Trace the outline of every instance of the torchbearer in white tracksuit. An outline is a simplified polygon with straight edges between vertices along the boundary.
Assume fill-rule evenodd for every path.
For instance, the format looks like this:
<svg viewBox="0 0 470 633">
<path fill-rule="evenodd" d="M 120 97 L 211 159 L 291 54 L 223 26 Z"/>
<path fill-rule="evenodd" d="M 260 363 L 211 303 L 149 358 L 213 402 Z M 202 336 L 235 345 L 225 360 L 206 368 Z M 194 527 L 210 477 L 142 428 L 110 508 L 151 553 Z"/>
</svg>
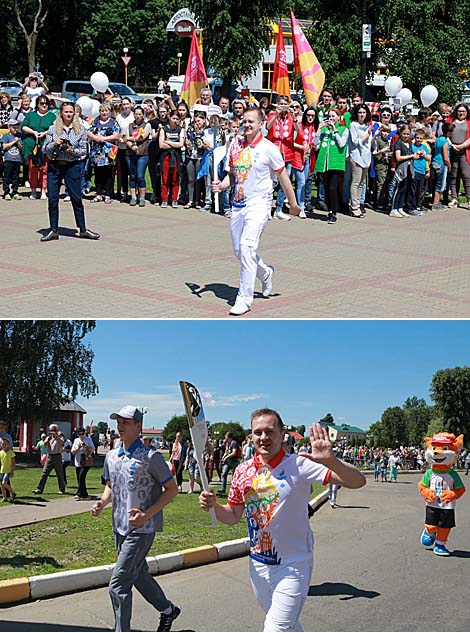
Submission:
<svg viewBox="0 0 470 633">
<path fill-rule="evenodd" d="M 258 601 L 266 614 L 263 631 L 303 631 L 299 619 L 309 589 L 313 563 L 313 535 L 309 524 L 307 507 L 310 494 L 310 485 L 315 482 L 339 484 L 348 488 L 361 488 L 365 483 L 364 475 L 353 466 L 337 459 L 330 443 L 327 429 L 318 424 L 313 424 L 310 430 L 312 453 L 286 454 L 282 448 L 284 430 L 282 420 L 277 412 L 270 409 L 261 409 L 254 412 L 251 418 L 252 436 L 256 451 L 254 457 L 238 466 L 233 476 L 227 504 L 219 504 L 213 492 L 202 492 L 199 498 L 200 507 L 207 511 L 214 508 L 217 520 L 230 525 L 238 523 L 245 511 L 250 539 L 250 575 L 253 588 Z"/>
<path fill-rule="evenodd" d="M 232 203 L 231 232 L 234 254 L 240 261 L 241 265 L 239 289 L 236 301 L 229 314 L 239 316 L 250 311 L 253 298 L 256 278 L 261 280 L 263 296 L 268 297 L 272 292 L 274 268 L 267 266 L 257 254 L 259 241 L 265 226 L 270 217 L 273 192 L 273 182 L 276 175 L 287 197 L 292 215 L 298 215 L 300 208 L 297 203 L 293 189 L 285 168 L 284 160 L 278 148 L 262 136 L 261 130 L 262 122 L 262 114 L 258 108 L 250 108 L 243 114 L 243 138 L 236 137 L 229 149 L 229 173 L 222 181 L 214 180 L 212 186 L 213 192 L 221 192 L 233 185 L 234 191 Z"/>
</svg>

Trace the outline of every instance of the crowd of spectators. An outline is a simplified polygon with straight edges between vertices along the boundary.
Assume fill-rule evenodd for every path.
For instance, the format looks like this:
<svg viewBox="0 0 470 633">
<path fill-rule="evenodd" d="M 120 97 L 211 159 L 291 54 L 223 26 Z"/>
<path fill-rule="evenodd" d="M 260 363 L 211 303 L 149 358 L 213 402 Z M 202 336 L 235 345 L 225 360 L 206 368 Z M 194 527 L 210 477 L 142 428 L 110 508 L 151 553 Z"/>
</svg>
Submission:
<svg viewBox="0 0 470 633">
<path fill-rule="evenodd" d="M 364 219 L 367 208 L 398 218 L 417 216 L 449 206 L 470 208 L 470 107 L 465 103 L 439 103 L 434 110 L 422 107 L 415 116 L 386 105 L 372 111 L 358 93 L 335 95 L 331 89 L 324 88 L 318 106 L 306 106 L 281 94 L 274 105 L 266 96 L 257 102 L 248 96 L 230 100 L 222 95 L 215 105 L 211 89 L 203 88 L 196 104 L 190 109 L 184 101 L 178 102 L 164 90 L 138 107 L 127 97 L 97 95 L 101 101 L 98 117 L 85 117 L 77 104 L 76 116 L 86 130 L 88 141 L 87 157 L 82 161 L 82 196 L 90 195 L 91 202 L 108 204 L 113 200 L 143 207 L 148 199 L 154 205 L 189 208 L 209 212 L 216 210 L 214 196 L 218 196 L 220 213 L 230 217 L 230 191 L 215 195 L 211 190 L 214 146 L 228 147 L 235 136 L 243 134 L 243 114 L 248 107 L 259 107 L 263 117 L 263 134 L 280 149 L 295 190 L 301 219 L 324 219 L 333 224 L 341 213 Z M 19 187 L 27 187 L 31 199 L 47 197 L 47 164 L 50 157 L 43 150 L 47 131 L 54 122 L 58 109 L 42 78 L 30 76 L 15 108 L 7 94 L 0 93 L 0 127 L 9 129 L 0 140 L 4 155 L 3 190 L 5 199 L 20 199 Z M 273 206 L 273 218 L 281 220 L 292 219 L 281 188 Z M 465 201 L 459 200 L 463 183 Z M 63 191 L 63 197 L 69 201 L 68 191 Z"/>
</svg>

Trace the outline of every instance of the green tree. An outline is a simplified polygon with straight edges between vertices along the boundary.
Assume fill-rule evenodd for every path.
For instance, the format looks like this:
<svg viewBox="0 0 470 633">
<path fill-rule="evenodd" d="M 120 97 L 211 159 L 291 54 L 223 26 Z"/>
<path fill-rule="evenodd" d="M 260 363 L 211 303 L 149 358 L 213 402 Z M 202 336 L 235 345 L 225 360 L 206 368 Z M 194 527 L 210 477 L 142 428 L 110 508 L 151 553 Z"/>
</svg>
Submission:
<svg viewBox="0 0 470 633">
<path fill-rule="evenodd" d="M 459 434 L 463 433 L 468 436 L 470 432 L 470 366 L 458 367 L 439 370 L 433 376 L 430 392 L 431 396 L 435 402 L 437 411 L 447 429 L 440 429 Z"/>
<path fill-rule="evenodd" d="M 227 94 L 232 81 L 244 75 L 250 76 L 256 71 L 257 67 L 269 45 L 270 34 L 268 26 L 268 19 L 277 19 L 286 9 L 286 4 L 284 0 L 273 0 L 267 3 L 256 0 L 248 3 L 237 0 L 189 0 L 188 7 L 195 13 L 199 25 L 203 28 L 204 54 L 205 61 L 215 67 L 219 76 L 223 77 L 225 94 Z"/>
<path fill-rule="evenodd" d="M 105 421 L 99 421 L 96 426 L 97 430 L 99 434 L 102 433 L 106 435 L 108 430 L 108 423 Z"/>
<path fill-rule="evenodd" d="M 430 437 L 441 432 L 453 432 L 444 422 L 442 418 L 437 416 L 431 419 L 426 432 L 426 437 Z M 424 437 L 421 443 L 424 444 Z"/>
<path fill-rule="evenodd" d="M 297 432 L 303 436 L 305 436 L 306 426 L 304 424 L 297 426 Z"/>
<path fill-rule="evenodd" d="M 414 396 L 405 401 L 403 407 L 405 418 L 406 436 L 407 438 L 406 443 L 413 446 L 420 445 L 425 435 L 433 413 L 433 407 L 429 407 L 424 399 L 420 399 Z"/>
<path fill-rule="evenodd" d="M 319 420 L 319 423 L 326 426 L 327 425 L 335 424 L 334 423 L 334 418 L 331 413 L 327 413 L 323 418 Z"/>
<path fill-rule="evenodd" d="M 188 421 L 186 415 L 179 415 L 181 416 L 174 415 L 167 423 L 163 431 L 163 439 L 167 441 L 174 441 L 177 432 L 180 431 L 184 440 L 188 441 L 190 438 L 190 433 Z"/>
<path fill-rule="evenodd" d="M 403 409 L 398 406 L 386 408 L 381 417 L 381 423 L 382 421 L 385 436 L 384 438 L 389 447 L 394 448 L 399 445 L 407 443 L 406 432 L 405 417 Z"/>
<path fill-rule="evenodd" d="M 79 394 L 86 398 L 98 394 L 99 388 L 92 374 L 93 350 L 82 341 L 95 327 L 95 321 L 58 320 L 54 321 L 6 321 L 0 321 L 0 416 L 11 422 L 15 422 L 21 418 L 32 419 L 48 416 L 54 410 Z"/>
<path fill-rule="evenodd" d="M 231 432 L 238 443 L 240 444 L 244 441 L 245 437 L 249 432 L 242 427 L 240 423 L 236 422 L 219 422 L 217 423 L 211 424 L 211 436 L 215 439 L 223 440 L 226 433 Z"/>
</svg>

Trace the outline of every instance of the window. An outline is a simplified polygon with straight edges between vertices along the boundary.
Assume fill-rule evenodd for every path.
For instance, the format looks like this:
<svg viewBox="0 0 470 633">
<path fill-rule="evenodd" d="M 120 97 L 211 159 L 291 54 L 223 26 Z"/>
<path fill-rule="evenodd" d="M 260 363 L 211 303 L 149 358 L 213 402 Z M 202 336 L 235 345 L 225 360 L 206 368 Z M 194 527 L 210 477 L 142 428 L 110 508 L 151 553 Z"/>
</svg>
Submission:
<svg viewBox="0 0 470 633">
<path fill-rule="evenodd" d="M 271 90 L 272 86 L 272 79 L 274 71 L 274 63 L 263 63 L 262 70 L 262 89 Z M 293 64 L 288 64 L 288 72 L 291 79 L 294 71 Z M 293 90 L 293 84 L 290 80 L 291 90 Z"/>
</svg>

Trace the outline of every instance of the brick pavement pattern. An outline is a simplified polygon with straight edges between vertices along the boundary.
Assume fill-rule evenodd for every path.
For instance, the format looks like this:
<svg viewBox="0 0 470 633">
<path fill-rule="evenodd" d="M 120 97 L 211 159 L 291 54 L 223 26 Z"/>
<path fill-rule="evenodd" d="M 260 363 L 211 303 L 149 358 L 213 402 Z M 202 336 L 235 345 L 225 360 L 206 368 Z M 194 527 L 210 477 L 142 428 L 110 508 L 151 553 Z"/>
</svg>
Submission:
<svg viewBox="0 0 470 633">
<path fill-rule="evenodd" d="M 85 203 L 87 227 L 102 234 L 97 243 L 76 238 L 71 203 L 60 202 L 60 240 L 42 244 L 38 240 L 48 226 L 47 201 L 31 201 L 26 196 L 20 201 L 0 201 L 2 229 L 0 240 L 0 314 L 5 318 L 226 318 L 237 294 L 239 266 L 232 253 L 228 219 L 221 216 L 181 208 L 133 207 L 114 202 L 110 205 Z M 274 295 L 264 299 L 258 286 L 251 312 L 240 318 L 468 318 L 470 314 L 470 213 L 461 208 L 430 212 L 421 217 L 396 219 L 371 211 L 361 220 L 341 215 L 335 225 L 327 225 L 326 214 L 316 212 L 305 220 L 295 218 L 289 223 L 274 220 L 268 223 L 259 250 L 265 262 L 275 266 Z"/>
</svg>

